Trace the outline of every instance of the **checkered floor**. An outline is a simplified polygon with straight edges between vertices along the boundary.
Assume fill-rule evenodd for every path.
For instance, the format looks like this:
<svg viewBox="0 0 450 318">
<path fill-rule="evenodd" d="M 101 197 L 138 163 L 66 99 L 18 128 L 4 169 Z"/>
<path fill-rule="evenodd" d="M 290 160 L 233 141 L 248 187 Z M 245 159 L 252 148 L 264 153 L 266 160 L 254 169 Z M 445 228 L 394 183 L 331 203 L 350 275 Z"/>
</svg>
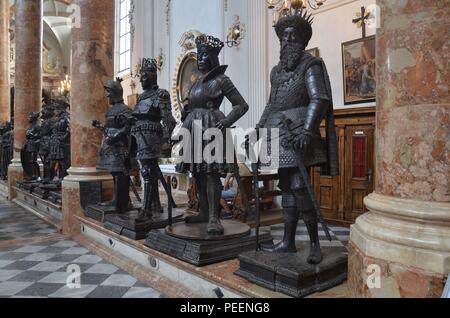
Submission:
<svg viewBox="0 0 450 318">
<path fill-rule="evenodd" d="M 350 232 L 349 228 L 329 226 L 329 230 L 332 238 L 331 242 L 327 239 L 325 233 L 321 224 L 319 224 L 319 233 L 320 243 L 322 248 L 332 248 L 336 250 L 342 249 L 343 252 L 347 252 L 348 245 Z M 306 226 L 304 222 L 300 220 L 297 228 L 296 237 L 296 243 L 302 243 L 309 242 L 309 237 L 308 232 Z M 278 224 L 265 229 L 270 230 L 270 232 L 276 244 L 281 241 L 283 237 L 284 231 L 284 224 Z"/>
<path fill-rule="evenodd" d="M 60 239 L 47 238 L 49 234 L 58 235 L 52 228 L 21 208 L 0 199 L 0 298 L 141 298 L 156 298 L 163 297 L 159 292 L 145 285 L 127 273 L 90 252 L 73 241 L 64 239 L 62 235 Z M 18 238 L 28 239 L 29 243 L 21 246 L 12 245 L 7 242 Z M 44 239 L 44 242 L 35 242 L 37 238 Z"/>
<path fill-rule="evenodd" d="M 0 242 L 19 239 L 29 239 L 35 237 L 39 237 L 46 236 L 58 233 L 56 229 L 44 222 L 34 215 L 14 204 L 6 202 L 4 199 L 0 199 Z"/>
</svg>

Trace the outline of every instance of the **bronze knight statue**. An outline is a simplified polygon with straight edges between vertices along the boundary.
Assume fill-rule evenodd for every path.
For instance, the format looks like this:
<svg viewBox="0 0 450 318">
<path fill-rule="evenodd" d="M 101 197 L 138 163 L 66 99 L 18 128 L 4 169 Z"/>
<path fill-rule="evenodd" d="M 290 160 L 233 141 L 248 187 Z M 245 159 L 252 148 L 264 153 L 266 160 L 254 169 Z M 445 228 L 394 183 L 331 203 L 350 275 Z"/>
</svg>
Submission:
<svg viewBox="0 0 450 318">
<path fill-rule="evenodd" d="M 130 200 L 129 192 L 130 182 L 129 172 L 130 168 L 129 137 L 131 126 L 131 109 L 124 104 L 123 95 L 122 80 L 118 78 L 116 81 L 110 80 L 106 82 L 104 88 L 110 104 L 110 107 L 105 116 L 106 120 L 104 125 L 95 120 L 92 124 L 103 132 L 103 138 L 100 150 L 100 158 L 96 168 L 101 171 L 107 171 L 111 173 L 114 179 L 114 190 L 113 201 L 102 203 L 101 206 L 113 206 L 116 213 L 124 213 L 129 210 Z"/>
<path fill-rule="evenodd" d="M 243 116 L 250 108 L 230 79 L 225 73 L 227 66 L 220 65 L 218 56 L 224 45 L 220 40 L 211 36 L 202 35 L 196 38 L 198 64 L 198 68 L 202 74 L 192 87 L 189 94 L 183 119 L 183 127 L 193 134 L 195 127 L 195 122 L 200 121 L 202 133 L 211 128 L 217 128 L 225 134 L 227 128 L 231 128 L 233 124 Z M 226 162 L 225 145 L 223 161 L 219 162 L 208 163 L 204 160 L 196 164 L 192 157 L 190 162 L 182 162 L 177 165 L 177 171 L 183 173 L 190 171 L 194 176 L 199 193 L 200 211 L 198 215 L 185 218 L 187 223 L 207 223 L 207 233 L 211 235 L 224 235 L 224 228 L 219 218 L 221 192 L 223 187 L 220 179 L 221 175 L 234 172 L 233 162 Z M 220 111 L 220 107 L 225 97 L 232 103 L 232 111 L 226 116 Z M 204 140 L 200 147 L 203 151 L 209 142 Z"/>
<path fill-rule="evenodd" d="M 141 172 L 144 183 L 144 201 L 140 218 L 145 218 L 152 219 L 155 213 L 161 213 L 162 211 L 159 195 L 158 184 L 158 180 L 164 179 L 159 168 L 158 160 L 168 154 L 164 153 L 164 149 L 171 149 L 170 142 L 170 138 L 177 123 L 173 117 L 169 92 L 158 87 L 157 82 L 157 60 L 144 58 L 142 62 L 140 73 L 140 79 L 142 87 L 144 91 L 139 97 L 134 111 L 132 115 L 134 122 L 132 129 L 132 134 L 136 141 L 137 147 L 136 159 L 140 161 L 141 165 Z"/>
<path fill-rule="evenodd" d="M 278 253 L 293 253 L 297 251 L 295 243 L 296 229 L 300 217 L 304 219 L 310 238 L 310 252 L 307 261 L 311 264 L 320 264 L 323 258 L 319 241 L 318 224 L 320 215 L 315 207 L 308 172 L 310 167 L 325 166 L 329 175 L 334 176 L 339 175 L 336 136 L 334 121 L 331 87 L 325 65 L 322 59 L 311 56 L 305 50 L 312 36 L 311 15 L 299 14 L 289 15 L 281 18 L 275 26 L 276 32 L 281 44 L 281 54 L 279 64 L 274 67 L 271 73 L 271 92 L 268 104 L 259 123 L 258 128 L 279 128 L 281 140 L 278 157 L 272 159 L 278 161 L 279 167 L 279 186 L 283 193 L 282 200 L 285 227 L 283 241 L 272 247 L 263 247 L 263 250 Z M 320 134 L 320 123 L 326 119 L 326 127 L 327 139 L 323 140 Z"/>
<path fill-rule="evenodd" d="M 38 162 L 38 158 L 39 144 L 41 136 L 41 128 L 39 124 L 40 112 L 31 112 L 29 115 L 29 120 L 30 126 L 26 132 L 26 139 L 22 149 L 21 150 L 21 160 L 23 169 L 27 176 L 27 181 L 39 181 L 40 177 L 40 170 Z"/>
</svg>

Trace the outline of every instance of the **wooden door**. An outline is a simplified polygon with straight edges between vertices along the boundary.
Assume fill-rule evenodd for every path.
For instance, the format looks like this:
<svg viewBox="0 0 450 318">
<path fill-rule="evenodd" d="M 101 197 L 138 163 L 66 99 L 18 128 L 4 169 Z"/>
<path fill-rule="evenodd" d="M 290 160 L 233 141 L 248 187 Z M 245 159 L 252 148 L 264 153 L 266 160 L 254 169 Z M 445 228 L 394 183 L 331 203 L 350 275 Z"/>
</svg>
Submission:
<svg viewBox="0 0 450 318">
<path fill-rule="evenodd" d="M 345 148 L 344 197 L 344 221 L 353 223 L 359 216 L 367 211 L 364 202 L 364 198 L 373 191 L 374 177 L 374 126 L 347 126 L 345 134 Z"/>
</svg>

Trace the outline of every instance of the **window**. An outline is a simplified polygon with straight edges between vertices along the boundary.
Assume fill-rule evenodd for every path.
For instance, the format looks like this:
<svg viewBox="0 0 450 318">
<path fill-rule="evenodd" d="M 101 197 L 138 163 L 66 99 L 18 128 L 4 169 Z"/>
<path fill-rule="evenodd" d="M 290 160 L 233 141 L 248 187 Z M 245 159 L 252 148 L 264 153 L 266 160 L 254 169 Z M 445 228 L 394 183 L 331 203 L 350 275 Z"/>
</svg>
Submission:
<svg viewBox="0 0 450 318">
<path fill-rule="evenodd" d="M 118 73 L 122 73 L 126 72 L 130 70 L 131 58 L 131 37 L 129 15 L 130 17 L 130 0 L 118 0 L 118 64 Z"/>
</svg>

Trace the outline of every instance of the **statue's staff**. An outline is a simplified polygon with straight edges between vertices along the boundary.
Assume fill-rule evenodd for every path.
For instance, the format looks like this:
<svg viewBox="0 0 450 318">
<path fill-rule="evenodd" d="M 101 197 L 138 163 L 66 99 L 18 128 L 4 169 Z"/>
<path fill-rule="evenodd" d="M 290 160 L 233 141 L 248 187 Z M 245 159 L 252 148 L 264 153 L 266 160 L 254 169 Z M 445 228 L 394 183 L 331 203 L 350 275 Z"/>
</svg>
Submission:
<svg viewBox="0 0 450 318">
<path fill-rule="evenodd" d="M 316 213 L 319 221 L 323 228 L 328 240 L 331 242 L 332 240 L 328 227 L 324 221 L 320 211 L 320 207 L 314 192 L 312 188 L 312 184 L 310 176 L 304 163 L 302 159 L 301 149 L 297 153 L 297 161 L 299 170 L 302 177 Z M 289 139 L 294 140 L 298 135 L 293 132 L 294 128 L 289 127 L 294 123 L 286 117 L 284 117 L 282 123 L 286 131 L 283 135 Z M 296 197 L 298 201 L 298 193 Z"/>
</svg>

